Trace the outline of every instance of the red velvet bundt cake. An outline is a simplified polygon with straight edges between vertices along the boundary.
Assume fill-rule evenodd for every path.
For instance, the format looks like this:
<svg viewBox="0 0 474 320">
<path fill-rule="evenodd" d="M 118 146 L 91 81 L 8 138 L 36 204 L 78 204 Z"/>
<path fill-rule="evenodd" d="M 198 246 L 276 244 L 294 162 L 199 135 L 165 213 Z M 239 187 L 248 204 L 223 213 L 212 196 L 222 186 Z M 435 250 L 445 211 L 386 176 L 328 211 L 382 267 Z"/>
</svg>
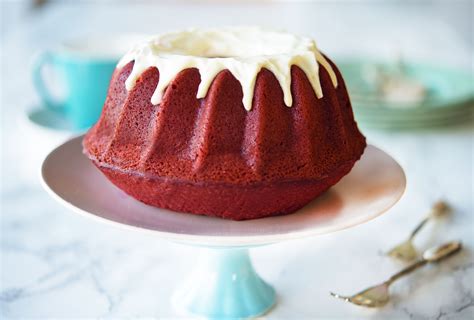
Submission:
<svg viewBox="0 0 474 320">
<path fill-rule="evenodd" d="M 147 204 L 176 211 L 241 220 L 291 213 L 302 207 L 340 180 L 361 156 L 366 145 L 364 136 L 360 133 L 354 120 L 350 102 L 342 77 L 334 64 L 319 52 L 311 39 L 253 28 L 233 28 L 217 30 L 191 30 L 162 35 L 136 46 L 120 61 L 113 75 L 101 117 L 85 136 L 83 143 L 85 153 L 104 174 L 117 186 L 133 197 Z"/>
</svg>

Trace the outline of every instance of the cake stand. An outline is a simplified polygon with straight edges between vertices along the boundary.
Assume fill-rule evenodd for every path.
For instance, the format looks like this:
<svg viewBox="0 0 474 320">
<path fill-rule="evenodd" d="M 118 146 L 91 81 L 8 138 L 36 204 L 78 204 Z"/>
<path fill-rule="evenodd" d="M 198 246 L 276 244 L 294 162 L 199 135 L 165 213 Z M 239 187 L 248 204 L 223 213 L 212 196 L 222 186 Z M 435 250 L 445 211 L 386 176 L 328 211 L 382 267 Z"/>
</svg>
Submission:
<svg viewBox="0 0 474 320">
<path fill-rule="evenodd" d="M 82 153 L 82 135 L 66 142 L 51 152 L 43 162 L 41 173 L 43 184 L 50 195 L 72 211 L 118 227 L 152 234 L 159 238 L 200 247 L 201 254 L 188 279 L 177 288 L 172 300 L 175 307 L 183 312 L 210 318 L 244 318 L 262 315 L 272 308 L 276 301 L 274 289 L 257 275 L 252 266 L 248 253 L 248 248 L 294 239 L 330 233 L 357 225 L 375 218 L 393 206 L 403 194 L 406 182 L 403 170 L 390 156 L 373 146 L 368 146 L 364 154 L 350 173 L 322 196 L 294 214 L 240 222 L 173 212 L 145 205 L 128 196 L 108 181 Z"/>
</svg>

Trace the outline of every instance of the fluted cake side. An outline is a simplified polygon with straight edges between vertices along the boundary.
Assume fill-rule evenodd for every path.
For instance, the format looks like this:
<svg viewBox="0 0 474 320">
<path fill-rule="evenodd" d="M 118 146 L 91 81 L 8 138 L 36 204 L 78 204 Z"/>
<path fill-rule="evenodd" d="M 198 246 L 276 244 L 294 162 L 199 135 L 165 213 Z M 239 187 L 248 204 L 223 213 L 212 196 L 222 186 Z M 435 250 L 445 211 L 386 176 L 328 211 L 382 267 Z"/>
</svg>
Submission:
<svg viewBox="0 0 474 320">
<path fill-rule="evenodd" d="M 239 82 L 226 70 L 219 73 L 213 81 L 205 98 L 195 98 L 201 78 L 198 70 L 192 68 L 181 71 L 166 89 L 160 104 L 154 105 L 149 101 L 159 81 L 159 70 L 151 67 L 141 74 L 132 90 L 126 91 L 125 82 L 133 69 L 133 61 L 114 72 L 101 119 L 87 134 L 84 140 L 84 151 L 111 181 L 130 195 L 148 204 L 177 211 L 216 216 L 238 220 L 257 218 L 292 212 L 302 207 L 341 179 L 361 156 L 366 145 L 365 139 L 357 128 L 343 80 L 335 65 L 330 62 L 340 84 L 335 89 L 326 70 L 321 67 L 319 74 L 324 97 L 317 98 L 304 72 L 296 66 L 291 67 L 291 91 L 294 103 L 291 107 L 285 106 L 282 91 L 275 76 L 264 68 L 257 74 L 252 109 L 248 112 L 242 105 L 242 90 Z"/>
</svg>

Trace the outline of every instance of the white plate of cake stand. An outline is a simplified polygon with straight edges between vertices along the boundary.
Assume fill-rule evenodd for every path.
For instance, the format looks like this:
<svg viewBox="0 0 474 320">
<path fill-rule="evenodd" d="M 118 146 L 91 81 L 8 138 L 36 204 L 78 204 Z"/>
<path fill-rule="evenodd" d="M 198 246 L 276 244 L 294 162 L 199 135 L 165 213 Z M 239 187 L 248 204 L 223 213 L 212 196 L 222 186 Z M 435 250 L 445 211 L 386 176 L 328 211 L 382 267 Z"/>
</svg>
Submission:
<svg viewBox="0 0 474 320">
<path fill-rule="evenodd" d="M 384 213 L 398 201 L 404 192 L 406 183 L 404 172 L 395 160 L 376 147 L 368 146 L 363 155 L 350 173 L 323 195 L 299 211 L 289 215 L 238 222 L 215 218 L 173 212 L 145 205 L 128 196 L 107 180 L 102 174 L 82 153 L 82 135 L 66 142 L 51 152 L 44 160 L 41 172 L 43 184 L 50 195 L 72 211 L 118 227 L 152 234 L 159 238 L 199 247 L 203 251 L 188 279 L 177 288 L 172 300 L 178 311 L 209 318 L 246 318 L 261 315 L 270 310 L 276 301 L 274 289 L 259 277 L 253 268 L 248 255 L 248 248 L 294 239 L 325 234 L 351 227 L 370 220 Z"/>
</svg>

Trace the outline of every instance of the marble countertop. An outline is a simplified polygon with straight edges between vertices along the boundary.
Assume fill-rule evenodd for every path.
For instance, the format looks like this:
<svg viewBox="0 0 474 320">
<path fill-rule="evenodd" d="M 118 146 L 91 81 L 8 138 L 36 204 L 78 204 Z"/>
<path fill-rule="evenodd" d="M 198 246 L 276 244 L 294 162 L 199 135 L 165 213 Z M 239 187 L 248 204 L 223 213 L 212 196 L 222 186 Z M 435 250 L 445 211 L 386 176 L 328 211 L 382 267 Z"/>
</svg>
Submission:
<svg viewBox="0 0 474 320">
<path fill-rule="evenodd" d="M 188 272 L 190 263 L 198 253 L 197 249 L 160 240 L 152 236 L 113 228 L 73 214 L 49 197 L 40 187 L 37 172 L 42 154 L 31 147 L 40 145 L 43 151 L 52 140 L 44 140 L 26 125 L 24 119 L 25 110 L 39 103 L 31 84 L 29 60 L 35 52 L 50 45 L 67 36 L 103 26 L 106 31 L 123 28 L 138 32 L 130 22 L 122 26 L 104 27 L 102 19 L 110 19 L 113 9 L 120 16 L 133 9 L 122 7 L 99 12 L 85 5 L 79 13 L 74 6 L 58 6 L 36 14 L 13 4 L 4 8 L 13 26 L 2 31 L 2 70 L 1 79 L 2 145 L 0 261 L 0 318 L 176 318 L 178 314 L 170 307 L 169 298 L 175 287 Z M 408 183 L 405 195 L 395 207 L 377 219 L 354 228 L 328 235 L 251 249 L 253 262 L 260 275 L 275 287 L 278 293 L 278 305 L 264 318 L 273 319 L 307 319 L 330 318 L 353 319 L 472 319 L 474 315 L 474 262 L 473 153 L 474 125 L 470 123 L 445 129 L 402 132 L 381 132 L 364 129 L 369 142 L 389 152 L 405 169 Z M 393 300 L 383 309 L 370 310 L 350 305 L 329 296 L 329 291 L 352 293 L 382 280 L 403 266 L 383 255 L 384 251 L 405 238 L 434 202 L 442 197 L 454 207 L 454 213 L 443 222 L 429 224 L 415 240 L 420 251 L 447 240 L 461 239 L 465 247 L 462 253 L 436 266 L 428 266 L 393 285 Z M 274 11 L 277 16 L 287 9 L 281 8 Z M 65 28 L 56 28 L 59 21 Z"/>
</svg>

